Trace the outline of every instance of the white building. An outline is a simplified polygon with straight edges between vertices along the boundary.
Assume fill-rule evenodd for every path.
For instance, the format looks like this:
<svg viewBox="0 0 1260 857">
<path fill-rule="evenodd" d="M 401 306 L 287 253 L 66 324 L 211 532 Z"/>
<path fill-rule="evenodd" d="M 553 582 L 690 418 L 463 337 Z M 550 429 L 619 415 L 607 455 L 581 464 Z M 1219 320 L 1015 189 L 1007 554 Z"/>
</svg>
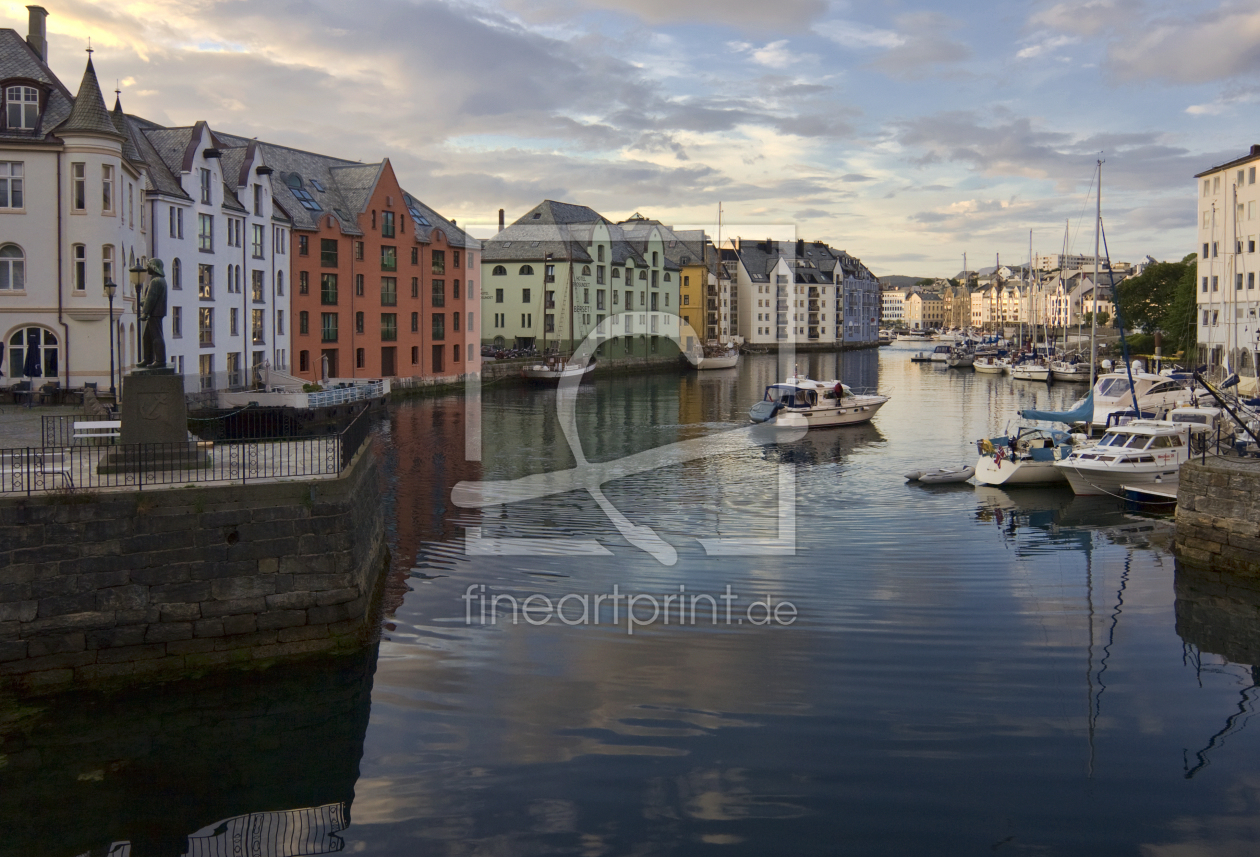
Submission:
<svg viewBox="0 0 1260 857">
<path fill-rule="evenodd" d="M 1198 365 L 1209 365 L 1210 373 L 1218 375 L 1232 370 L 1241 376 L 1240 392 L 1252 393 L 1256 391 L 1257 348 L 1260 344 L 1260 291 L 1257 287 L 1257 237 L 1260 233 L 1260 188 L 1257 184 L 1257 169 L 1260 165 L 1260 145 L 1253 145 L 1247 155 L 1197 174 L 1199 242 L 1197 306 L 1198 312 Z"/>
<path fill-rule="evenodd" d="M 141 170 L 104 102 L 90 56 L 75 97 L 52 73 L 47 62 L 46 11 L 32 5 L 27 38 L 10 29 L 0 30 L 0 93 L 4 98 L 0 181 L 0 335 L 5 339 L 1 368 L 6 386 L 26 375 L 38 387 L 54 380 L 67 389 L 95 381 L 103 391 L 109 387 L 111 339 L 117 351 L 115 363 L 134 363 L 136 320 L 132 289 L 126 286 L 128 261 L 144 256 L 146 223 Z M 104 283 L 118 284 L 112 325 Z"/>
<path fill-rule="evenodd" d="M 905 300 L 913 290 L 900 288 L 884 289 L 880 295 L 882 307 L 882 316 L 884 324 L 890 326 L 897 326 L 904 323 L 906 318 L 905 311 Z"/>
</svg>

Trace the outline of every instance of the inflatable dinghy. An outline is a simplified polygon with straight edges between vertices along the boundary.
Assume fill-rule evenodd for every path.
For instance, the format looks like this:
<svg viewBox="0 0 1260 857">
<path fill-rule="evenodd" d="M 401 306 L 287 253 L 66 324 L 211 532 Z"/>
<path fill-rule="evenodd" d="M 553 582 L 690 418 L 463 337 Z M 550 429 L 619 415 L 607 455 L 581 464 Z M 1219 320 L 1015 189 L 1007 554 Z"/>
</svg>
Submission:
<svg viewBox="0 0 1260 857">
<path fill-rule="evenodd" d="M 964 482 L 974 476 L 975 470 L 973 466 L 952 468 L 940 468 L 918 471 L 912 471 L 904 474 L 906 479 L 910 481 L 917 481 L 927 484 L 935 484 Z"/>
</svg>

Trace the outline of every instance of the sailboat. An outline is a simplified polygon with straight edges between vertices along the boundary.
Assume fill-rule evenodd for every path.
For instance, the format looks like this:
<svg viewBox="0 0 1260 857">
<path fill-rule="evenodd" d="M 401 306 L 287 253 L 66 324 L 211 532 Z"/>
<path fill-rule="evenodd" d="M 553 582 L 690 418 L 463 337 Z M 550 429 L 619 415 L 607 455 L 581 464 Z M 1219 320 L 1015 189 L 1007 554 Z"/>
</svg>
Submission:
<svg viewBox="0 0 1260 857">
<path fill-rule="evenodd" d="M 1051 368 L 1054 380 L 1089 382 L 1090 378 L 1090 368 L 1088 362 L 1081 359 L 1075 355 L 1051 361 Z M 1059 281 L 1060 291 L 1071 307 L 1070 296 L 1067 289 L 1061 264 L 1060 268 Z M 1063 250 L 1063 259 L 1067 257 L 1069 245 L 1070 224 L 1065 223 L 1065 228 Z M 1080 315 L 1078 311 L 1078 334 L 1077 338 L 1078 348 L 1081 337 L 1080 324 Z M 1067 335 L 1065 326 L 1064 335 L 1065 344 Z"/>
<path fill-rule="evenodd" d="M 587 375 L 595 369 L 595 363 L 593 359 L 585 364 L 569 362 L 567 357 L 559 355 L 547 355 L 547 324 L 544 316 L 543 339 L 544 362 L 532 364 L 522 369 L 521 377 L 540 383 L 549 383 L 556 382 L 563 378 Z M 573 260 L 569 259 L 567 263 L 569 279 L 568 287 L 569 323 L 569 333 L 571 342 L 574 334 L 573 315 Z M 544 313 L 546 308 L 546 293 L 544 289 Z"/>
</svg>

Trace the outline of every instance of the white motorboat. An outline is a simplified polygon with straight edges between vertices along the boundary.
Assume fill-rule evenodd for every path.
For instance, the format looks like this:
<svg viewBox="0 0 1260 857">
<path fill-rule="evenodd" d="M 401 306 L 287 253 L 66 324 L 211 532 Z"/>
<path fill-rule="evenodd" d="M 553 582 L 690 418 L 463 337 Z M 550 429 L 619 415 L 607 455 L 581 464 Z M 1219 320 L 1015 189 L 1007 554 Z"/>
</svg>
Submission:
<svg viewBox="0 0 1260 857">
<path fill-rule="evenodd" d="M 712 370 L 733 368 L 738 364 L 739 351 L 737 346 L 731 345 L 726 347 L 716 347 L 708 346 L 694 350 L 690 358 L 697 370 Z"/>
<path fill-rule="evenodd" d="M 839 426 L 868 422 L 890 397 L 871 392 L 857 392 L 838 380 L 816 381 L 800 375 L 793 375 L 781 383 L 766 387 L 763 399 L 750 409 L 750 419 L 756 423 L 769 423 L 778 428 L 794 429 Z"/>
<path fill-rule="evenodd" d="M 979 456 L 975 466 L 975 477 L 978 483 L 990 485 L 1032 485 L 1064 483 L 1067 476 L 1054 464 L 1072 453 L 1075 440 L 1084 440 L 1083 436 L 1073 437 L 1066 432 L 1030 426 L 1019 426 L 1014 436 L 1001 436 L 977 441 Z"/>
<path fill-rule="evenodd" d="M 1179 380 L 1139 371 L 1133 371 L 1133 386 L 1137 396 L 1136 408 L 1141 412 L 1151 414 L 1173 408 L 1190 405 L 1193 392 Z M 1099 426 L 1106 426 L 1111 415 L 1116 412 L 1134 409 L 1133 395 L 1130 389 L 1128 373 L 1122 371 L 1099 376 L 1093 389 L 1093 411 L 1092 424 Z M 1073 404 L 1074 408 L 1084 403 L 1085 397 Z"/>
<path fill-rule="evenodd" d="M 947 362 L 955 346 L 942 344 L 935 346 L 932 351 L 922 351 L 917 353 L 911 357 L 911 361 L 923 363 L 930 362 Z"/>
<path fill-rule="evenodd" d="M 989 353 L 985 354 L 978 354 L 973 363 L 973 367 L 976 372 L 990 374 L 1003 374 L 1007 371 L 1008 365 L 1003 359 L 998 357 L 995 353 Z"/>
<path fill-rule="evenodd" d="M 1164 490 L 1176 490 L 1180 465 L 1189 459 L 1192 423 L 1139 419 L 1125 425 L 1109 428 L 1096 445 L 1080 449 L 1055 464 L 1062 472 L 1077 495 L 1096 495 L 1105 494 L 1123 497 L 1126 491 L 1148 485 L 1158 486 Z"/>
<path fill-rule="evenodd" d="M 1024 361 L 1010 364 L 1009 373 L 1013 379 L 1019 380 L 1046 381 L 1050 378 L 1050 368 L 1048 364 L 1038 361 Z"/>
<path fill-rule="evenodd" d="M 595 361 L 591 361 L 584 366 L 574 363 L 566 363 L 557 359 L 538 364 L 534 364 L 522 369 L 522 377 L 538 382 L 554 382 L 562 378 L 588 375 L 595 367 Z"/>
<path fill-rule="evenodd" d="M 919 342 L 926 341 L 930 341 L 931 337 L 927 331 L 917 330 L 911 331 L 902 331 L 897 333 L 896 338 L 897 341 L 914 341 Z"/>
<path fill-rule="evenodd" d="M 1087 361 L 1075 362 L 1065 360 L 1053 360 L 1050 365 L 1054 381 L 1076 381 L 1088 383 L 1090 379 L 1090 367 Z"/>
</svg>

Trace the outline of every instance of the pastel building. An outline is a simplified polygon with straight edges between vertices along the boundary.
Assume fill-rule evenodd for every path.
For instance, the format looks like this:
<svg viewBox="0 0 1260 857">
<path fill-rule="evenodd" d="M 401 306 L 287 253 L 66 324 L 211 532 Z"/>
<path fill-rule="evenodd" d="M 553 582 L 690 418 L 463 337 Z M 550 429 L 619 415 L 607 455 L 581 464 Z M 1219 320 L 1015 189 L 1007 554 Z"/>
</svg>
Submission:
<svg viewBox="0 0 1260 857">
<path fill-rule="evenodd" d="M 136 323 L 134 293 L 126 285 L 128 263 L 145 256 L 146 228 L 143 167 L 105 105 L 91 57 L 73 96 L 47 66 L 46 10 L 32 5 L 26 38 L 11 29 L 0 30 L 0 199 L 0 332 L 3 341 L 0 383 L 8 385 L 27 377 L 37 387 L 53 381 L 68 389 L 93 381 L 103 390 L 109 387 L 111 342 L 117 368 L 135 361 Z M 107 282 L 118 285 L 112 320 L 104 287 Z"/>
</svg>

